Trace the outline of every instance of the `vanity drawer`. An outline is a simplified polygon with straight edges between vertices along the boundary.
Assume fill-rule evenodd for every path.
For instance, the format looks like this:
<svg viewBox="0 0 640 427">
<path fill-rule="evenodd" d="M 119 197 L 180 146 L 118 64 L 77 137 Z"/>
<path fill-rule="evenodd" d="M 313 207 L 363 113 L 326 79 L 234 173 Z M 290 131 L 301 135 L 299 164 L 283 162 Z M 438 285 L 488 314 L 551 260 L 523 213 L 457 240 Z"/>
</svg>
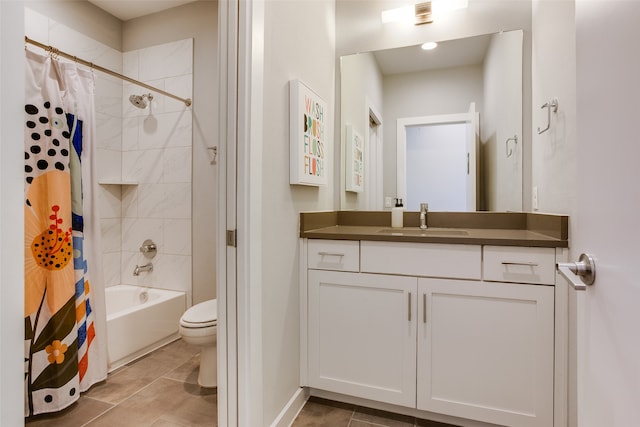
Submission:
<svg viewBox="0 0 640 427">
<path fill-rule="evenodd" d="M 481 280 L 481 246 L 475 245 L 414 243 L 361 241 L 361 272 L 431 277 Z"/>
<path fill-rule="evenodd" d="M 555 285 L 555 248 L 525 247 L 502 246 L 484 246 L 483 271 L 484 280 L 490 281 Z"/>
<path fill-rule="evenodd" d="M 360 241 L 308 239 L 307 266 L 310 269 L 350 271 L 355 272 L 359 272 L 360 256 Z"/>
</svg>

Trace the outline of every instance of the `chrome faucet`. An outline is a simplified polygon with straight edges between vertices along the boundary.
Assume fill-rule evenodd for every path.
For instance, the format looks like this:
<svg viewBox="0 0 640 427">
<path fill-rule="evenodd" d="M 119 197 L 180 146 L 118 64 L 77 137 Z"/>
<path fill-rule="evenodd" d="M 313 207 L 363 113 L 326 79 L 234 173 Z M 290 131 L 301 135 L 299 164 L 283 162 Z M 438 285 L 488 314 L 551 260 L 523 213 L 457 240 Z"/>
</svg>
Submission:
<svg viewBox="0 0 640 427">
<path fill-rule="evenodd" d="M 423 229 L 427 229 L 427 221 L 428 203 L 420 203 L 420 228 Z"/>
<path fill-rule="evenodd" d="M 140 273 L 141 272 L 145 271 L 152 272 L 153 270 L 153 266 L 151 262 L 141 266 L 137 265 L 136 266 L 133 273 L 134 276 L 138 276 Z"/>
</svg>

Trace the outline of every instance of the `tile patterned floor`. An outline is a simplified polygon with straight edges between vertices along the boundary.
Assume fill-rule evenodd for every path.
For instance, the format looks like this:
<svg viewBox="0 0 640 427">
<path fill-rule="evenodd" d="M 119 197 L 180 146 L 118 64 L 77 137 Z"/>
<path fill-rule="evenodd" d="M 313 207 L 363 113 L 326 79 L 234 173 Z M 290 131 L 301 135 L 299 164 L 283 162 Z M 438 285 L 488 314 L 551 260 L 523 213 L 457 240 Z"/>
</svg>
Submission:
<svg viewBox="0 0 640 427">
<path fill-rule="evenodd" d="M 82 395 L 78 402 L 60 413 L 36 416 L 24 421 L 27 427 L 199 427 L 217 426 L 217 398 L 216 389 L 204 389 L 197 385 L 199 348 L 178 340 L 146 356 L 121 368 L 110 374 L 105 382 L 94 385 L 90 390 Z"/>
<path fill-rule="evenodd" d="M 25 420 L 26 427 L 206 427 L 217 426 L 217 389 L 204 389 L 197 385 L 199 349 L 178 340 L 110 374 L 105 382 L 95 385 L 70 407 L 58 413 L 36 416 Z M 290 427 L 456 427 L 450 425 L 318 398 L 311 397 Z"/>
<path fill-rule="evenodd" d="M 291 427 L 413 427 L 456 427 L 452 425 L 426 420 L 418 419 L 413 417 L 372 409 L 361 407 L 354 405 L 336 402 L 315 397 L 311 397 L 307 402 L 293 423 Z"/>
</svg>

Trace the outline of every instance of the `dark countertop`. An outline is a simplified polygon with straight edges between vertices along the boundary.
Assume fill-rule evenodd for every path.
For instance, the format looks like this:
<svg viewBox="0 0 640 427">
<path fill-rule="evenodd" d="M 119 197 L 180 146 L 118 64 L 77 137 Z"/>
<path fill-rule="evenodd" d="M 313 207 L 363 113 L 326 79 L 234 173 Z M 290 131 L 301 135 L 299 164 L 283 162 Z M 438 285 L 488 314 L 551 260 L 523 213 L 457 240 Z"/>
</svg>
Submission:
<svg viewBox="0 0 640 427">
<path fill-rule="evenodd" d="M 404 228 L 391 228 L 390 211 L 329 211 L 327 212 L 304 212 L 300 214 L 300 237 L 315 239 L 385 241 L 451 244 L 467 244 L 548 247 L 568 247 L 568 217 L 564 215 L 510 212 L 503 213 L 487 212 L 452 213 L 444 212 L 429 212 L 427 222 L 429 226 L 427 230 L 419 230 L 419 212 L 404 212 Z"/>
</svg>

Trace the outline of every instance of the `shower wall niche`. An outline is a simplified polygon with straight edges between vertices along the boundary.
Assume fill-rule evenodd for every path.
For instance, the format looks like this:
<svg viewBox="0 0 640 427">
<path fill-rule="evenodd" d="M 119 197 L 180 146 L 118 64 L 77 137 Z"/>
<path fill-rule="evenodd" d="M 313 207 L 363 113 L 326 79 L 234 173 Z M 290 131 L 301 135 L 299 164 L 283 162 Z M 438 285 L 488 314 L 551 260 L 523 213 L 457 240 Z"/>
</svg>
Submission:
<svg viewBox="0 0 640 427">
<path fill-rule="evenodd" d="M 135 284 L 187 292 L 187 300 L 190 305 L 192 294 L 191 224 L 192 164 L 192 110 L 179 101 L 155 93 L 145 109 L 139 109 L 129 102 L 129 96 L 148 94 L 149 90 L 95 71 L 95 91 L 97 150 L 97 172 L 99 183 L 99 213 L 102 231 L 102 266 L 105 287 L 120 284 Z M 185 98 L 192 98 L 193 74 L 193 39 L 187 39 L 122 53 L 33 10 L 25 8 L 25 32 L 28 37 L 117 72 Z M 133 276 L 134 265 L 147 263 L 139 250 L 144 239 L 151 239 L 158 245 L 158 256 L 153 259 L 154 272 Z"/>
</svg>

